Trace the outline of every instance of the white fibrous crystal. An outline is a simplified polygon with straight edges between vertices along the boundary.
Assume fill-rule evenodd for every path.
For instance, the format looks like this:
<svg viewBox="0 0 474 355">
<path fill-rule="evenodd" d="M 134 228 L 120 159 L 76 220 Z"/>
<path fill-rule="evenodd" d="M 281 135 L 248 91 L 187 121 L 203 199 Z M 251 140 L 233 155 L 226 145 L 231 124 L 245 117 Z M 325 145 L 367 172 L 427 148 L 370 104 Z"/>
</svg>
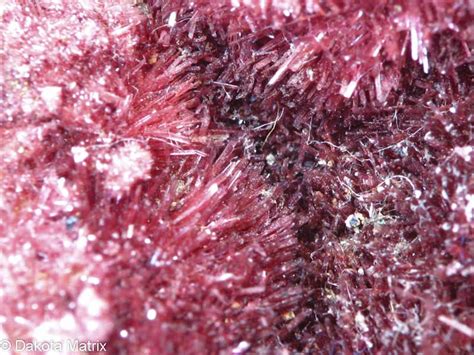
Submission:
<svg viewBox="0 0 474 355">
<path fill-rule="evenodd" d="M 341 86 L 340 93 L 340 94 L 346 98 L 350 98 L 353 94 L 357 86 L 357 80 L 352 80 L 346 85 Z"/>
<path fill-rule="evenodd" d="M 172 12 L 169 17 L 168 22 L 168 26 L 170 27 L 174 27 L 176 23 L 177 14 L 176 12 Z"/>
</svg>

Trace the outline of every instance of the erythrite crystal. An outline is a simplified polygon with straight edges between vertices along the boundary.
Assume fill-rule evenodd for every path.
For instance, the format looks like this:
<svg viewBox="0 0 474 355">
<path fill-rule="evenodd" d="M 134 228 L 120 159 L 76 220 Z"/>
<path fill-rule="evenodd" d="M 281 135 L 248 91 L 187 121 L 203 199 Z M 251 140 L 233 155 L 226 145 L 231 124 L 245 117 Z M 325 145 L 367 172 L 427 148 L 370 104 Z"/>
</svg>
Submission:
<svg viewBox="0 0 474 355">
<path fill-rule="evenodd" d="M 474 109 L 473 80 L 474 4 L 465 0 L 436 1 L 198 0 L 102 1 L 2 1 L 0 105 L 0 341 L 106 341 L 108 351 L 119 354 L 300 352 L 307 353 L 474 353 Z"/>
</svg>

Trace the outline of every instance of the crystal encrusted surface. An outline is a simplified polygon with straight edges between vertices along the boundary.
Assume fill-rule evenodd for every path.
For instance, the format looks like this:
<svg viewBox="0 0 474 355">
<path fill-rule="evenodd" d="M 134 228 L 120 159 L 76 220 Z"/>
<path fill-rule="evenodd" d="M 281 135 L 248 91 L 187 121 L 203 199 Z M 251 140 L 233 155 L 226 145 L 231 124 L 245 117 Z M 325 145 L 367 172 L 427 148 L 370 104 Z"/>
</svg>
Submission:
<svg viewBox="0 0 474 355">
<path fill-rule="evenodd" d="M 474 351 L 474 187 L 473 4 L 469 1 L 362 1 L 264 0 L 82 1 L 3 1 L 1 10 L 0 199 L 0 339 L 107 341 L 112 353 L 240 353 L 249 352 L 468 353 Z"/>
</svg>

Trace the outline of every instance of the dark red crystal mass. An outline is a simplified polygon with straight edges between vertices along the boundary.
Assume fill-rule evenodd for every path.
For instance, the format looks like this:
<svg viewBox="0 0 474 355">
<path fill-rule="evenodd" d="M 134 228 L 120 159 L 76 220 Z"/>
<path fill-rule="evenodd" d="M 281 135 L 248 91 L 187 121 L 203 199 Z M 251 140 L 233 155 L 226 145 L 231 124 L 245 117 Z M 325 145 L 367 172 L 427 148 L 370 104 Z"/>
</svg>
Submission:
<svg viewBox="0 0 474 355">
<path fill-rule="evenodd" d="M 474 3 L 470 0 L 261 0 L 79 0 L 0 0 L 1 75 L 0 118 L 0 341 L 63 342 L 70 340 L 107 342 L 107 351 L 118 354 L 293 353 L 388 353 L 465 354 L 474 353 Z"/>
</svg>

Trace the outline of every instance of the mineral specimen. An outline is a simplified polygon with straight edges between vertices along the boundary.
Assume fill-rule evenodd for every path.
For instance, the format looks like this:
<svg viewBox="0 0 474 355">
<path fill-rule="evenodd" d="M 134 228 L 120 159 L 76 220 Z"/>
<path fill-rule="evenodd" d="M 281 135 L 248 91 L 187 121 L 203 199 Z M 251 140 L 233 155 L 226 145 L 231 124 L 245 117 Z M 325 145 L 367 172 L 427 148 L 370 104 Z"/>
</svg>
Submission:
<svg viewBox="0 0 474 355">
<path fill-rule="evenodd" d="M 120 0 L 3 0 L 1 4 L 0 143 L 0 342 L 107 342 L 107 351 L 118 354 L 231 353 L 474 353 L 474 3 L 469 0 L 355 0 L 154 0 L 144 1 Z"/>
</svg>

